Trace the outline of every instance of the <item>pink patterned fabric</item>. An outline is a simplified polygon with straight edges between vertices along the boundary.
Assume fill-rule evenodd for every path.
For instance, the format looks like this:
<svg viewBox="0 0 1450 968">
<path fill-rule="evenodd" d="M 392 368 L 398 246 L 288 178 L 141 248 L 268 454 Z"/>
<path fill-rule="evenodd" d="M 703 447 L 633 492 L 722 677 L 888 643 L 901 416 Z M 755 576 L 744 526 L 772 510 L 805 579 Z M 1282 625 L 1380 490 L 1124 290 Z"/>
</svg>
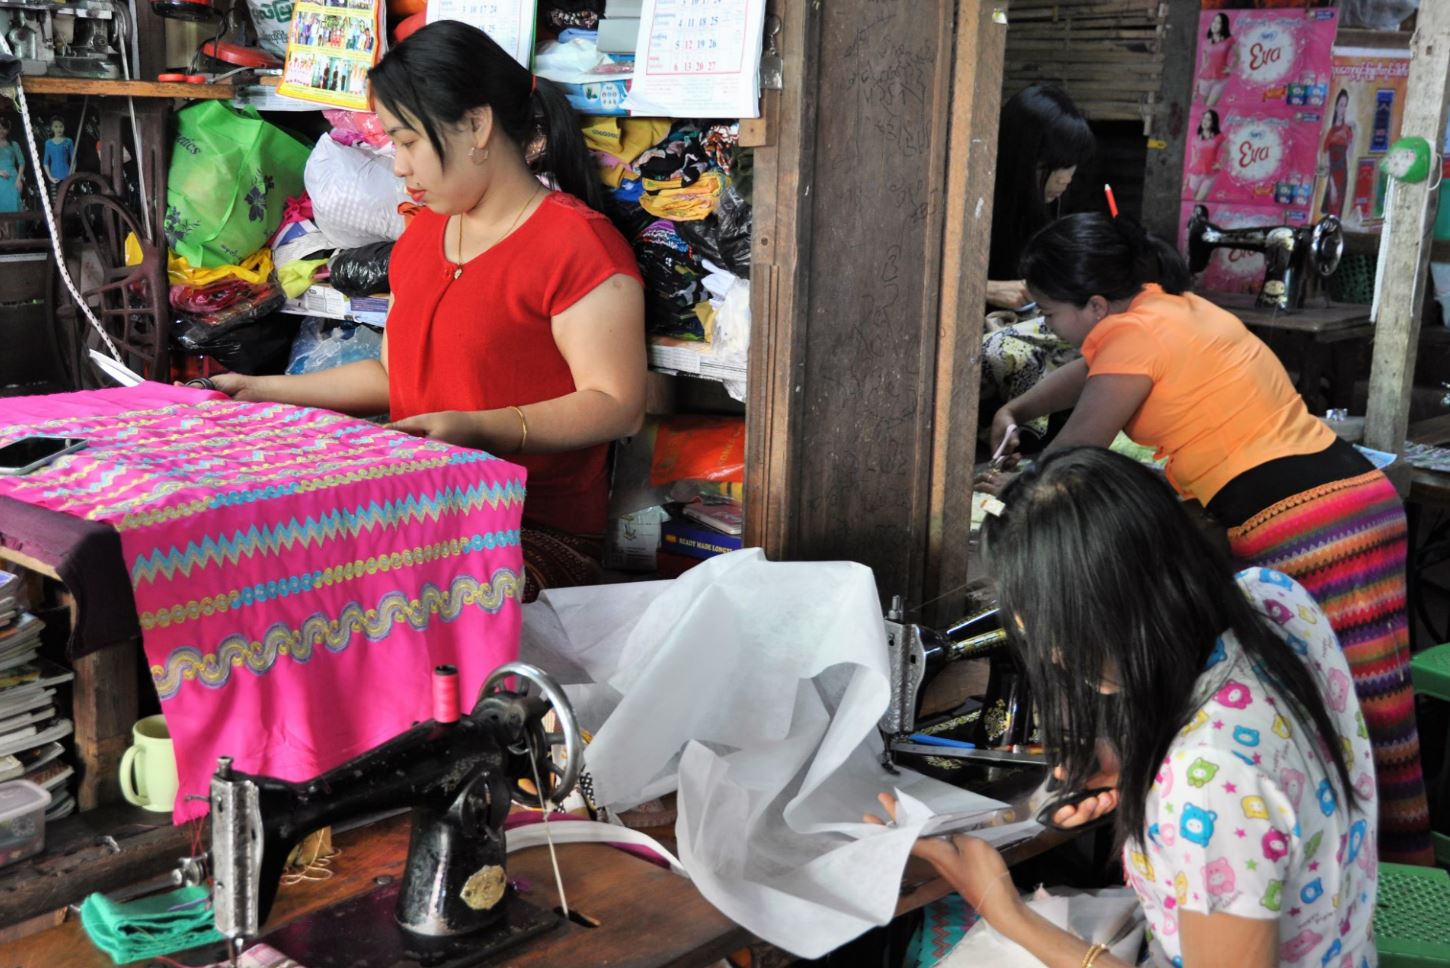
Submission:
<svg viewBox="0 0 1450 968">
<path fill-rule="evenodd" d="M 30 432 L 86 437 L 90 446 L 24 478 L 0 478 L 0 493 L 38 506 L 110 524 L 117 529 L 132 583 L 147 659 L 177 751 L 180 785 L 174 816 L 178 823 L 206 812 L 205 798 L 218 755 L 232 756 L 238 769 L 297 780 L 313 777 L 431 716 L 430 672 L 439 662 L 457 665 L 466 708 L 490 670 L 517 657 L 522 579 L 520 533 L 525 471 L 490 455 L 421 440 L 321 409 L 235 402 L 217 393 L 149 383 L 132 388 L 10 399 L 0 411 L 0 445 Z"/>
</svg>

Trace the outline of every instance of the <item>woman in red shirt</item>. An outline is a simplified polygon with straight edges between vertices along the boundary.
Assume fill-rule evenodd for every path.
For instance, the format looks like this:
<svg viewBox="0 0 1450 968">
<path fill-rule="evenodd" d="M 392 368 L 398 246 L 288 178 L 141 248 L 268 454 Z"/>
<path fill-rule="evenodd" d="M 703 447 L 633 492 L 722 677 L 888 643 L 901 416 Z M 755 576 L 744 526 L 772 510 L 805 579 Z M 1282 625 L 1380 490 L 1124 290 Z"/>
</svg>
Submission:
<svg viewBox="0 0 1450 968">
<path fill-rule="evenodd" d="M 562 92 L 518 64 L 482 31 L 456 21 L 441 21 L 422 28 L 390 51 L 369 74 L 375 110 L 397 148 L 394 169 L 421 208 L 393 249 L 389 273 L 392 297 L 381 358 L 300 376 L 218 376 L 217 387 L 239 399 L 277 401 L 360 414 L 390 413 L 395 429 L 504 456 L 528 469 L 523 541 L 531 596 L 549 585 L 587 583 L 594 575 L 607 509 L 607 454 L 609 442 L 637 431 L 643 420 L 646 364 L 642 281 L 630 245 L 596 209 L 600 191 L 575 118 Z M 526 161 L 526 149 L 541 125 L 545 139 L 541 164 L 563 191 L 545 189 Z"/>
</svg>

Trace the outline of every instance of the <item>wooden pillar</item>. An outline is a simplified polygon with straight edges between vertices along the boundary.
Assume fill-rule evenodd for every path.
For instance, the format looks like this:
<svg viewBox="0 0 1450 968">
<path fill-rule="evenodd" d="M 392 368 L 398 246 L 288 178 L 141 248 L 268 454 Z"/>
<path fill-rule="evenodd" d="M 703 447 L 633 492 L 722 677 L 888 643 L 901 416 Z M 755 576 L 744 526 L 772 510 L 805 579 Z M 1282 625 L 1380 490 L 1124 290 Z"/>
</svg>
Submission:
<svg viewBox="0 0 1450 968">
<path fill-rule="evenodd" d="M 1176 244 L 1181 206 L 1185 147 L 1192 133 L 1189 128 L 1189 116 L 1192 99 L 1197 32 L 1199 23 L 1200 0 L 1164 0 L 1168 10 L 1161 41 L 1164 61 L 1159 98 L 1155 101 L 1144 174 L 1143 223 L 1149 231 Z"/>
<path fill-rule="evenodd" d="M 963 2 L 958 10 L 955 72 L 947 166 L 947 192 L 942 285 L 938 329 L 925 597 L 932 598 L 964 583 L 969 578 L 967 529 L 971 518 L 971 469 L 974 463 L 979 405 L 982 322 L 991 225 L 1006 32 L 989 5 Z M 956 600 L 947 598 L 941 618 L 950 621 Z"/>
<path fill-rule="evenodd" d="M 1426 293 L 1431 232 L 1435 216 L 1434 198 L 1425 206 L 1430 182 L 1438 181 L 1433 172 L 1428 183 L 1395 185 L 1389 231 L 1382 236 L 1381 245 L 1388 247 L 1375 336 L 1365 433 L 1365 445 L 1390 453 L 1401 454 L 1405 442 L 1423 304 Z M 1422 135 L 1438 151 L 1445 131 L 1450 93 L 1450 2 L 1422 3 L 1410 46 L 1411 59 L 1401 136 Z"/>
<path fill-rule="evenodd" d="M 776 144 L 757 151 L 757 210 L 771 214 L 756 227 L 752 273 L 755 325 L 752 342 L 747 537 L 778 558 L 856 560 L 873 567 L 883 598 L 901 592 L 910 602 L 928 596 L 929 544 L 944 566 L 946 549 L 966 549 L 971 474 L 972 437 L 975 433 L 975 369 L 985 271 L 964 271 L 964 264 L 984 259 L 990 200 L 988 173 L 993 155 L 1005 24 L 992 22 L 999 4 L 968 0 L 927 0 L 909 4 L 861 0 L 781 4 L 781 43 L 787 69 Z M 950 316 L 950 332 L 941 334 L 943 315 Z"/>
</svg>

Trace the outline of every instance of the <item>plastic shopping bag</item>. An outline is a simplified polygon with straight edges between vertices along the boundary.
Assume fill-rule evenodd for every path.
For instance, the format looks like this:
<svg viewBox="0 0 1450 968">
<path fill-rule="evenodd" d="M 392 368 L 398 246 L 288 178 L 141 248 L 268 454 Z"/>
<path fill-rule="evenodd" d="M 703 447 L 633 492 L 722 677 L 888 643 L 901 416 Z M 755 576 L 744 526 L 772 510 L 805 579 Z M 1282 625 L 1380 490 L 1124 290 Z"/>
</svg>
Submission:
<svg viewBox="0 0 1450 968">
<path fill-rule="evenodd" d="M 177 114 L 178 131 L 169 171 L 165 225 L 168 244 L 196 268 L 240 263 L 262 247 L 279 226 L 287 198 L 301 193 L 309 147 L 260 117 L 254 108 L 234 109 L 220 101 L 209 100 L 190 106 Z"/>
</svg>

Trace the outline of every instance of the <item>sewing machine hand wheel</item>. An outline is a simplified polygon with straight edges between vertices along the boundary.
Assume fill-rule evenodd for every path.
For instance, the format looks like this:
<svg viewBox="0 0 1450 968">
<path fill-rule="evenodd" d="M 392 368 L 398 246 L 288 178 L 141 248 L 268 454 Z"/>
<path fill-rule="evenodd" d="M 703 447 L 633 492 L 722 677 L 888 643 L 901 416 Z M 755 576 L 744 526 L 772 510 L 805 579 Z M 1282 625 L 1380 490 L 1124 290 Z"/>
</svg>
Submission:
<svg viewBox="0 0 1450 968">
<path fill-rule="evenodd" d="M 1315 224 L 1312 230 L 1310 245 L 1310 263 L 1321 277 L 1327 277 L 1337 269 L 1344 251 L 1344 236 L 1340 219 L 1336 216 L 1328 215 Z"/>
<path fill-rule="evenodd" d="M 545 803 L 558 803 L 574 788 L 582 767 L 583 743 L 572 708 L 562 690 L 547 673 L 529 663 L 514 662 L 501 666 L 490 675 L 480 690 L 479 702 L 495 694 L 508 693 L 540 702 L 556 715 L 557 732 L 544 732 L 541 715 L 525 723 L 526 736 L 508 750 L 527 764 L 533 752 L 538 757 L 535 761 L 539 781 L 545 787 L 532 794 L 519 784 L 522 779 L 534 782 L 533 768 L 526 767 L 520 776 L 510 776 L 512 799 L 527 806 L 542 808 Z M 562 743 L 565 747 L 566 762 L 562 768 L 548 752 Z M 518 683 L 513 689 L 506 688 L 506 680 L 512 678 Z"/>
</svg>

